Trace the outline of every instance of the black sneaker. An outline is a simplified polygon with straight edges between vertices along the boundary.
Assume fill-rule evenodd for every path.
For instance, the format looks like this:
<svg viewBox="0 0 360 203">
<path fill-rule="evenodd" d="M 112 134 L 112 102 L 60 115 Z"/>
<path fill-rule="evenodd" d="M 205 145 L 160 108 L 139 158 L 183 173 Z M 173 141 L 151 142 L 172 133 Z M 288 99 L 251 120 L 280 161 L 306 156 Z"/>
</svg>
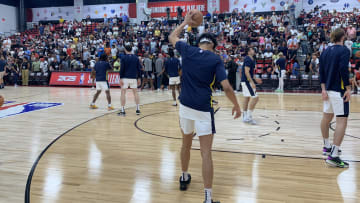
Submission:
<svg viewBox="0 0 360 203">
<path fill-rule="evenodd" d="M 189 184 L 190 184 L 191 180 L 191 176 L 192 175 L 188 174 L 188 180 L 186 181 L 182 181 L 182 177 L 181 175 L 179 180 L 180 184 L 180 190 L 182 191 L 186 191 Z"/>
<path fill-rule="evenodd" d="M 212 203 L 220 203 L 220 201 L 213 201 L 212 199 Z M 206 201 L 203 202 L 206 203 Z"/>
<path fill-rule="evenodd" d="M 140 115 L 141 114 L 140 110 L 136 110 L 136 115 Z"/>
<path fill-rule="evenodd" d="M 213 105 L 218 105 L 218 101 L 214 100 L 212 100 Z"/>
<path fill-rule="evenodd" d="M 332 150 L 331 146 L 330 148 L 323 147 L 323 155 L 325 156 L 329 156 L 331 153 L 331 148 Z M 342 153 L 342 152 L 339 148 L 338 153 L 340 156 Z"/>
<path fill-rule="evenodd" d="M 126 112 L 124 111 L 120 111 L 118 114 L 118 116 L 125 116 L 126 114 Z"/>
<path fill-rule="evenodd" d="M 326 162 L 329 166 L 343 168 L 348 168 L 349 166 L 349 164 L 348 163 L 341 160 L 340 157 L 333 157 L 329 155 L 326 161 Z"/>
</svg>

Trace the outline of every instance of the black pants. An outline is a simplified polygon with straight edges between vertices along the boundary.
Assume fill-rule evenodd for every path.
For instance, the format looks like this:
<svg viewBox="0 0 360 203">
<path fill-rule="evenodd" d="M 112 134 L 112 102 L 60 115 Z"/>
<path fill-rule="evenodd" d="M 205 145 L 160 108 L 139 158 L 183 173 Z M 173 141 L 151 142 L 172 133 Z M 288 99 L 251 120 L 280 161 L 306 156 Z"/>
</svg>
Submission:
<svg viewBox="0 0 360 203">
<path fill-rule="evenodd" d="M 234 90 L 238 89 L 236 87 L 236 72 L 234 73 L 230 73 L 228 74 L 228 78 L 229 82 Z"/>
</svg>

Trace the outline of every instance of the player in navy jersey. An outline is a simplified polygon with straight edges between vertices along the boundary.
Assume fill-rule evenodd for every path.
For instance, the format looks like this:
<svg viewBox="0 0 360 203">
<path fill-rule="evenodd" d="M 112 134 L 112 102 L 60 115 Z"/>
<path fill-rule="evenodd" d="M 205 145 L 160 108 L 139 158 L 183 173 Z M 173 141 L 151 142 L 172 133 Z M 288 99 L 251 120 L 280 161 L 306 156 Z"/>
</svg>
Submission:
<svg viewBox="0 0 360 203">
<path fill-rule="evenodd" d="M 111 100 L 110 89 L 107 79 L 107 71 L 111 69 L 110 63 L 106 62 L 107 56 L 106 54 L 102 54 L 100 57 L 100 61 L 99 61 L 96 63 L 94 68 L 96 76 L 96 87 L 97 91 L 94 96 L 93 100 L 90 106 L 91 109 L 95 109 L 99 108 L 95 105 L 95 103 L 98 97 L 102 90 L 105 90 L 106 95 L 108 103 L 108 110 L 114 110 L 114 109 L 111 104 Z"/>
<path fill-rule="evenodd" d="M 140 78 L 141 72 L 141 68 L 142 68 L 139 60 L 137 56 L 133 54 L 132 53 L 132 48 L 130 45 L 126 45 L 128 46 L 125 46 L 125 51 L 126 55 L 121 57 L 120 81 L 121 88 L 121 110 L 119 114 L 118 115 L 126 116 L 125 110 L 126 98 L 126 91 L 128 88 L 132 89 L 134 95 L 136 106 L 136 114 L 139 115 L 140 113 L 140 108 L 139 103 L 140 101 L 137 89 L 141 82 Z"/>
<path fill-rule="evenodd" d="M 326 163 L 332 166 L 343 168 L 348 168 L 349 164 L 341 160 L 339 156 L 341 151 L 339 149 L 344 137 L 347 126 L 347 122 L 349 114 L 349 104 L 351 93 L 351 87 L 349 81 L 349 73 L 348 66 L 350 58 L 350 51 L 344 46 L 345 32 L 343 29 L 339 28 L 331 33 L 331 41 L 335 44 L 329 47 L 321 54 L 320 61 L 320 79 L 322 91 L 322 98 L 324 102 L 323 115 L 321 123 L 321 129 L 324 142 L 323 154 L 328 156 Z M 336 118 L 336 127 L 334 135 L 333 145 L 330 144 L 329 139 L 329 132 L 330 124 L 335 114 Z"/>
<path fill-rule="evenodd" d="M 244 64 L 243 62 L 241 81 L 243 96 L 245 97 L 243 105 L 243 113 L 244 111 L 243 118 L 243 122 L 248 123 L 255 125 L 256 125 L 256 121 L 253 119 L 252 114 L 257 104 L 259 99 L 257 94 L 256 91 L 256 86 L 255 81 L 258 81 L 254 78 L 255 62 L 254 56 L 256 51 L 252 48 L 247 48 L 246 51 L 247 55 L 244 59 Z"/>
<path fill-rule="evenodd" d="M 181 55 L 182 59 L 182 74 L 179 115 L 180 115 L 180 124 L 183 136 L 183 141 L 181 151 L 181 158 L 182 174 L 180 178 L 180 190 L 187 190 L 187 187 L 191 180 L 191 175 L 187 172 L 189 167 L 190 153 L 194 132 L 196 129 L 196 135 L 199 136 L 202 159 L 202 169 L 205 192 L 205 199 L 204 203 L 213 203 L 212 198 L 213 166 L 211 151 L 214 132 L 215 134 L 214 116 L 214 112 L 212 104 L 212 86 L 216 81 L 220 82 L 227 96 L 233 104 L 232 114 L 235 114 L 235 119 L 241 116 L 241 110 L 231 85 L 227 79 L 223 62 L 219 56 L 214 53 L 217 43 L 215 37 L 209 33 L 205 33 L 200 36 L 198 42 L 199 47 L 193 47 L 180 40 L 179 36 L 186 25 L 192 23 L 192 17 L 193 13 L 191 10 L 185 18 L 184 22 L 175 29 L 169 37 L 171 43 Z"/>
<path fill-rule="evenodd" d="M 173 100 L 174 100 L 173 106 L 177 106 L 176 95 L 176 88 L 180 94 L 180 77 L 179 72 L 181 67 L 180 66 L 180 61 L 176 58 L 174 56 L 174 51 L 170 49 L 169 54 L 170 58 L 165 61 L 165 72 L 168 74 L 169 78 L 169 84 L 172 91 Z"/>
</svg>

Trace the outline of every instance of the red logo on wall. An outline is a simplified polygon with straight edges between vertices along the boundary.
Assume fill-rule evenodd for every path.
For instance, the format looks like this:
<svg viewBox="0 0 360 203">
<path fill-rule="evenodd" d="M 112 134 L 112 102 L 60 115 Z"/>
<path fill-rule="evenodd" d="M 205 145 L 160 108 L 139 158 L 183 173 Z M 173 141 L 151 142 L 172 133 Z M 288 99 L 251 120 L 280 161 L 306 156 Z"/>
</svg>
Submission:
<svg viewBox="0 0 360 203">
<path fill-rule="evenodd" d="M 177 7 L 181 7 L 183 11 L 183 15 L 184 15 L 189 11 L 195 9 L 199 10 L 200 11 L 205 15 L 207 14 L 207 0 L 196 0 L 194 1 L 171 2 L 149 2 L 147 7 L 152 9 L 152 12 L 151 17 L 164 17 L 168 14 L 166 14 L 166 9 L 170 7 L 170 16 L 172 17 L 176 17 L 177 15 Z"/>
</svg>

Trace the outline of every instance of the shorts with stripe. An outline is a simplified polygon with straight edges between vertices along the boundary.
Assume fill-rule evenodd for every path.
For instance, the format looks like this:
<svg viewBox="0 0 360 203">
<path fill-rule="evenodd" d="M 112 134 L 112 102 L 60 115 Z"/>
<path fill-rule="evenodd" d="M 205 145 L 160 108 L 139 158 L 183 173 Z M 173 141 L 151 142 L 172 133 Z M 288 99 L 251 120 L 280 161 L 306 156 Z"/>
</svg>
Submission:
<svg viewBox="0 0 360 203">
<path fill-rule="evenodd" d="M 242 90 L 244 98 L 245 97 L 258 97 L 257 92 L 256 94 L 256 90 L 254 91 L 249 82 L 241 82 Z"/>
<path fill-rule="evenodd" d="M 343 96 L 344 94 L 339 92 L 331 91 L 327 91 L 328 96 L 328 100 L 323 102 L 323 112 L 326 113 L 335 114 L 335 116 L 340 117 L 348 117 L 349 115 L 350 102 L 345 102 Z"/>
<path fill-rule="evenodd" d="M 214 134 L 216 133 L 214 117 L 214 113 L 213 109 L 209 112 L 205 112 L 196 110 L 185 106 L 181 104 L 180 105 L 179 111 L 180 119 L 180 126 L 184 134 L 192 134 L 195 130 L 197 136 L 202 136 Z"/>
</svg>

